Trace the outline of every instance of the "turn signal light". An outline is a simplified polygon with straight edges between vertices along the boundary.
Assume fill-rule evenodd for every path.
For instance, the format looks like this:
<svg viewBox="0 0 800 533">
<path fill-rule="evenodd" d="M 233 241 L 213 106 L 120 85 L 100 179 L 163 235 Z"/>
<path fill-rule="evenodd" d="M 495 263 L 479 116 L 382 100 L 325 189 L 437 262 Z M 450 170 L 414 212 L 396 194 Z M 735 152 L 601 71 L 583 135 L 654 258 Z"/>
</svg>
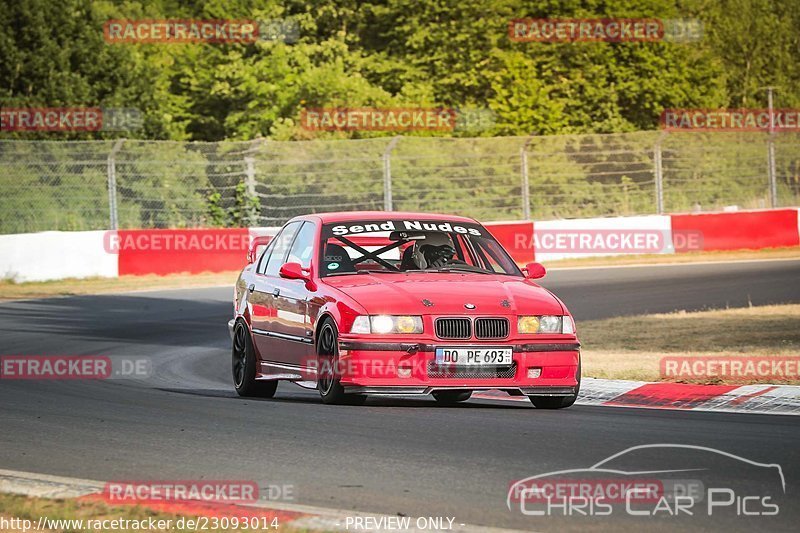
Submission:
<svg viewBox="0 0 800 533">
<path fill-rule="evenodd" d="M 538 333 L 540 325 L 539 318 L 536 316 L 525 316 L 519 317 L 518 324 L 518 331 L 521 333 Z"/>
</svg>

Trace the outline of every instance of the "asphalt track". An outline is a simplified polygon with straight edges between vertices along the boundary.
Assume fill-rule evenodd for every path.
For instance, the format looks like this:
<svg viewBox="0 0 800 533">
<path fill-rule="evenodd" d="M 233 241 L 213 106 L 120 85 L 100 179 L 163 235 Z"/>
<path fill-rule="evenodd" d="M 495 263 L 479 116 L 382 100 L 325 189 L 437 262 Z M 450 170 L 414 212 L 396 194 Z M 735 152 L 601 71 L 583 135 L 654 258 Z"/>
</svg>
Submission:
<svg viewBox="0 0 800 533">
<path fill-rule="evenodd" d="M 0 468 L 101 480 L 239 479 L 256 481 L 261 485 L 294 485 L 294 503 L 380 513 L 419 516 L 454 516 L 457 523 L 539 530 L 639 529 L 670 530 L 676 527 L 710 530 L 796 530 L 800 481 L 800 419 L 795 417 L 574 406 L 563 411 L 538 411 L 523 403 L 475 400 L 454 408 L 437 407 L 433 401 L 371 398 L 365 407 L 323 406 L 315 393 L 282 383 L 274 400 L 239 399 L 231 390 L 227 325 L 231 309 L 231 287 L 6 302 L 0 305 L 0 354 L 149 356 L 156 374 L 142 381 L 0 381 Z M 551 471 L 587 467 L 631 446 L 654 443 L 676 443 L 711 447 L 761 463 L 780 463 L 786 480 L 785 502 L 777 517 L 737 518 L 733 514 L 685 517 L 682 522 L 624 516 L 535 519 L 506 508 L 507 489 L 514 480 Z M 542 282 L 566 302 L 578 320 L 650 312 L 800 302 L 800 260 L 554 271 Z M 702 464 L 721 484 L 748 483 L 757 490 L 767 490 L 752 469 L 709 457 Z M 664 455 L 650 467 L 675 468 L 681 457 Z"/>
</svg>

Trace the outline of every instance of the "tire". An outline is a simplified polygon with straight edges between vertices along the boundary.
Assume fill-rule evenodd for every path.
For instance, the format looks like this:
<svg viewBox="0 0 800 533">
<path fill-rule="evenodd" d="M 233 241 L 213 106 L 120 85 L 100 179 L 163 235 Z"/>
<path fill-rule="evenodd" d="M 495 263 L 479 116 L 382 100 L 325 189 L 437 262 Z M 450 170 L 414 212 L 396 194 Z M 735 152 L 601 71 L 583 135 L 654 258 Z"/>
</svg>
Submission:
<svg viewBox="0 0 800 533">
<path fill-rule="evenodd" d="M 577 399 L 580 390 L 581 378 L 581 361 L 579 360 L 576 376 L 577 384 L 575 394 L 567 397 L 544 397 L 528 396 L 533 405 L 538 409 L 560 409 L 569 407 L 573 405 Z"/>
<path fill-rule="evenodd" d="M 238 395 L 244 397 L 253 397 L 272 398 L 276 392 L 278 381 L 256 381 L 256 358 L 248 326 L 242 321 L 237 321 L 234 330 L 232 345 L 232 375 L 235 389 Z"/>
<path fill-rule="evenodd" d="M 346 394 L 338 376 L 338 332 L 334 322 L 326 317 L 319 331 L 316 347 L 318 362 L 317 366 L 318 370 L 317 385 L 323 404 L 335 404 L 362 405 L 366 399 L 365 395 Z"/>
<path fill-rule="evenodd" d="M 576 396 L 560 397 L 542 397 L 530 396 L 529 398 L 533 405 L 538 409 L 559 409 L 571 406 L 576 401 Z"/>
<path fill-rule="evenodd" d="M 438 404 L 443 405 L 454 405 L 460 402 L 464 402 L 470 398 L 472 393 L 471 391 L 466 391 L 455 390 L 451 391 L 436 391 L 432 393 Z"/>
</svg>

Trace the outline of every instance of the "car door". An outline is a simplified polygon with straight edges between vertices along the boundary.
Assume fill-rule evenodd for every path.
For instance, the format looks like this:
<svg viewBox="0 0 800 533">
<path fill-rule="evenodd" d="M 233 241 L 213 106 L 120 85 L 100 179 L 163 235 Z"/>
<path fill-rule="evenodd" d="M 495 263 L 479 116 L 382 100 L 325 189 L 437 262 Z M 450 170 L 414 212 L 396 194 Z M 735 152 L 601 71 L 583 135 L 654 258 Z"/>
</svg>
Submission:
<svg viewBox="0 0 800 533">
<path fill-rule="evenodd" d="M 313 348 L 313 333 L 311 329 L 308 305 L 309 291 L 304 280 L 279 278 L 275 283 L 274 302 L 276 313 L 273 330 L 280 344 L 281 361 L 293 366 L 306 366 L 311 359 Z M 299 263 L 303 269 L 310 269 L 317 232 L 314 222 L 306 221 L 297 233 L 290 248 L 285 262 Z"/>
<path fill-rule="evenodd" d="M 265 362 L 283 362 L 282 347 L 275 334 L 277 314 L 275 296 L 278 291 L 279 270 L 284 263 L 294 238 L 302 225 L 302 221 L 296 221 L 288 224 L 275 236 L 274 242 L 266 252 L 259 263 L 253 283 L 250 287 L 251 322 L 254 341 L 262 367 L 261 372 L 268 374 L 276 374 L 275 368 L 266 368 Z"/>
</svg>

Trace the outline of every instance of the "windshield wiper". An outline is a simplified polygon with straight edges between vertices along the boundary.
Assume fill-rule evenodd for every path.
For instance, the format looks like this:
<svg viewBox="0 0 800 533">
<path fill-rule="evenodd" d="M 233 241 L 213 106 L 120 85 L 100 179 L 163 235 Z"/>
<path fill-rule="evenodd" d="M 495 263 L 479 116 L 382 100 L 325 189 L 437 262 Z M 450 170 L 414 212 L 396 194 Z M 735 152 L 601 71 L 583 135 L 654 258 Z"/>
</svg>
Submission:
<svg viewBox="0 0 800 533">
<path fill-rule="evenodd" d="M 484 269 L 479 267 L 461 266 L 449 266 L 436 269 L 433 271 L 440 272 L 465 272 L 487 274 L 493 274 L 495 273 Z"/>
<path fill-rule="evenodd" d="M 329 273 L 324 276 L 329 277 L 347 275 L 353 275 L 374 274 L 378 273 L 382 274 L 386 273 L 391 274 L 395 274 L 404 273 L 404 271 L 382 270 L 357 270 L 359 271 L 337 272 Z"/>
</svg>

